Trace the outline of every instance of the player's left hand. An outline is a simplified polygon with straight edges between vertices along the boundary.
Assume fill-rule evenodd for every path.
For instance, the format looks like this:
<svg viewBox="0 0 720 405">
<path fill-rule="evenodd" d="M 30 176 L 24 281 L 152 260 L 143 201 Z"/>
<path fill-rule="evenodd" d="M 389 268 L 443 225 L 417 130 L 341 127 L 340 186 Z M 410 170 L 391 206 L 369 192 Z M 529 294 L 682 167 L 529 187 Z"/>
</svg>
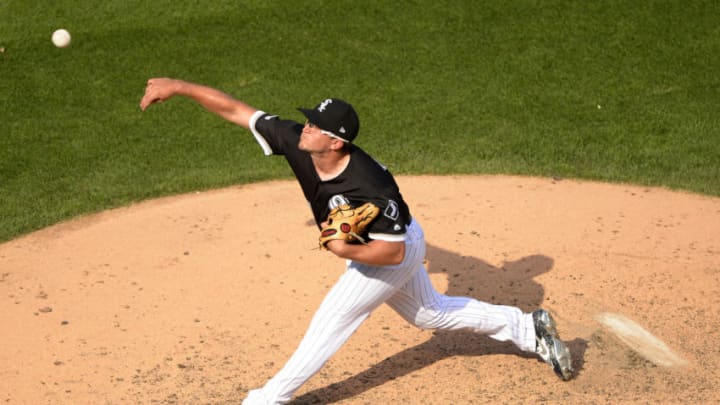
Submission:
<svg viewBox="0 0 720 405">
<path fill-rule="evenodd" d="M 357 242 L 366 243 L 362 236 L 369 225 L 376 218 L 380 211 L 378 207 L 368 202 L 354 209 L 348 205 L 338 206 L 331 211 L 326 222 L 322 223 L 319 244 L 322 249 L 327 249 L 327 244 L 333 240 L 341 240 L 347 242 Z"/>
</svg>

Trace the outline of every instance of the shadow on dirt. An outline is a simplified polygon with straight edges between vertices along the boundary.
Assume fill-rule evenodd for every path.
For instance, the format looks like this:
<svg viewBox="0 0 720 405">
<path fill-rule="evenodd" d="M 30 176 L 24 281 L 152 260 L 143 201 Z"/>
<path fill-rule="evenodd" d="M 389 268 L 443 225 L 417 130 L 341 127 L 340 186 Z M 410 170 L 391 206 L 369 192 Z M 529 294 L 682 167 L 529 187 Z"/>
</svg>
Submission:
<svg viewBox="0 0 720 405">
<path fill-rule="evenodd" d="M 454 296 L 470 296 L 482 301 L 495 304 L 517 306 L 525 312 L 529 312 L 542 306 L 545 294 L 543 286 L 536 282 L 533 278 L 551 270 L 554 263 L 553 259 L 542 255 L 531 255 L 517 260 L 505 262 L 499 267 L 493 266 L 475 257 L 465 256 L 430 245 L 427 246 L 427 267 L 430 274 L 441 273 L 447 275 L 448 289 L 444 294 Z M 522 352 L 511 343 L 495 341 L 485 336 L 468 331 L 436 331 L 428 341 L 402 351 L 388 358 L 360 373 L 326 387 L 308 392 L 292 401 L 293 405 L 337 402 L 360 394 L 365 391 L 428 366 L 436 362 L 451 356 L 477 356 L 495 354 L 515 355 L 538 360 L 536 356 Z M 576 339 L 567 343 L 575 358 L 582 359 L 585 349 L 586 341 Z M 576 366 L 582 366 L 582 362 L 576 362 Z"/>
</svg>

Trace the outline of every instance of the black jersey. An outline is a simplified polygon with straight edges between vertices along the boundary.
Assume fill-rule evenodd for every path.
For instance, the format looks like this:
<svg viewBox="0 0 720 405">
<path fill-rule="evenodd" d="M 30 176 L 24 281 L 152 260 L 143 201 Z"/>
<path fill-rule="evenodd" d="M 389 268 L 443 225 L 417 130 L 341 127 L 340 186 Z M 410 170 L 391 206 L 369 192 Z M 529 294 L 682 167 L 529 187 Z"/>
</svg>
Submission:
<svg viewBox="0 0 720 405">
<path fill-rule="evenodd" d="M 330 180 L 324 181 L 320 179 L 313 165 L 310 154 L 297 148 L 303 125 L 291 120 L 283 120 L 259 111 L 251 119 L 250 128 L 267 155 L 273 154 L 284 156 L 292 169 L 312 210 L 317 226 L 326 220 L 331 209 L 339 205 L 347 203 L 354 208 L 366 202 L 372 202 L 380 208 L 381 213 L 368 229 L 368 236 L 372 239 L 399 241 L 403 239 L 411 218 L 408 207 L 401 195 L 394 178 L 390 172 L 356 145 L 350 145 L 350 159 L 348 165 L 341 174 Z"/>
</svg>

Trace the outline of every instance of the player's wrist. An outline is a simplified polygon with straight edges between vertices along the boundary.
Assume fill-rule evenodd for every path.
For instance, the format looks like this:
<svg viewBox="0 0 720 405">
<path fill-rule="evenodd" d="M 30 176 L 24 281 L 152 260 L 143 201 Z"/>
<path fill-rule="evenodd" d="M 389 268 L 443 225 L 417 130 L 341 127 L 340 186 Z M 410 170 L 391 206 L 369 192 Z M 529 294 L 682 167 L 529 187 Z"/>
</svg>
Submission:
<svg viewBox="0 0 720 405">
<path fill-rule="evenodd" d="M 339 256 L 341 256 L 345 246 L 346 246 L 346 242 L 343 240 L 337 239 L 335 240 L 330 240 L 325 243 L 325 248 L 330 251 Z"/>
<path fill-rule="evenodd" d="M 191 83 L 180 79 L 170 79 L 171 83 L 170 87 L 174 95 L 190 95 L 190 87 Z M 200 85 L 196 87 L 201 87 Z"/>
</svg>

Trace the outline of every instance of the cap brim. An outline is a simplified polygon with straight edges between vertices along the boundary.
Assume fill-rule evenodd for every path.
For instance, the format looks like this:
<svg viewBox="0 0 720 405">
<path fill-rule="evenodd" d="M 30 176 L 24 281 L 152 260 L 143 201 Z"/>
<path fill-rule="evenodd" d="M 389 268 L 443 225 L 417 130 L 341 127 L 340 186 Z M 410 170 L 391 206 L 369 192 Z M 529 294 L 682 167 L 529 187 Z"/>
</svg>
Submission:
<svg viewBox="0 0 720 405">
<path fill-rule="evenodd" d="M 308 119 L 308 121 L 317 126 L 321 129 L 332 133 L 334 137 L 339 139 L 345 142 L 349 143 L 352 141 L 340 136 L 336 134 L 325 126 L 322 120 L 322 118 L 319 114 L 316 109 L 297 108 L 298 111 L 302 112 L 304 116 Z"/>
<path fill-rule="evenodd" d="M 316 109 L 297 108 L 298 111 L 302 112 L 305 117 L 311 122 L 314 124 L 319 125 L 319 118 L 315 110 Z"/>
</svg>

